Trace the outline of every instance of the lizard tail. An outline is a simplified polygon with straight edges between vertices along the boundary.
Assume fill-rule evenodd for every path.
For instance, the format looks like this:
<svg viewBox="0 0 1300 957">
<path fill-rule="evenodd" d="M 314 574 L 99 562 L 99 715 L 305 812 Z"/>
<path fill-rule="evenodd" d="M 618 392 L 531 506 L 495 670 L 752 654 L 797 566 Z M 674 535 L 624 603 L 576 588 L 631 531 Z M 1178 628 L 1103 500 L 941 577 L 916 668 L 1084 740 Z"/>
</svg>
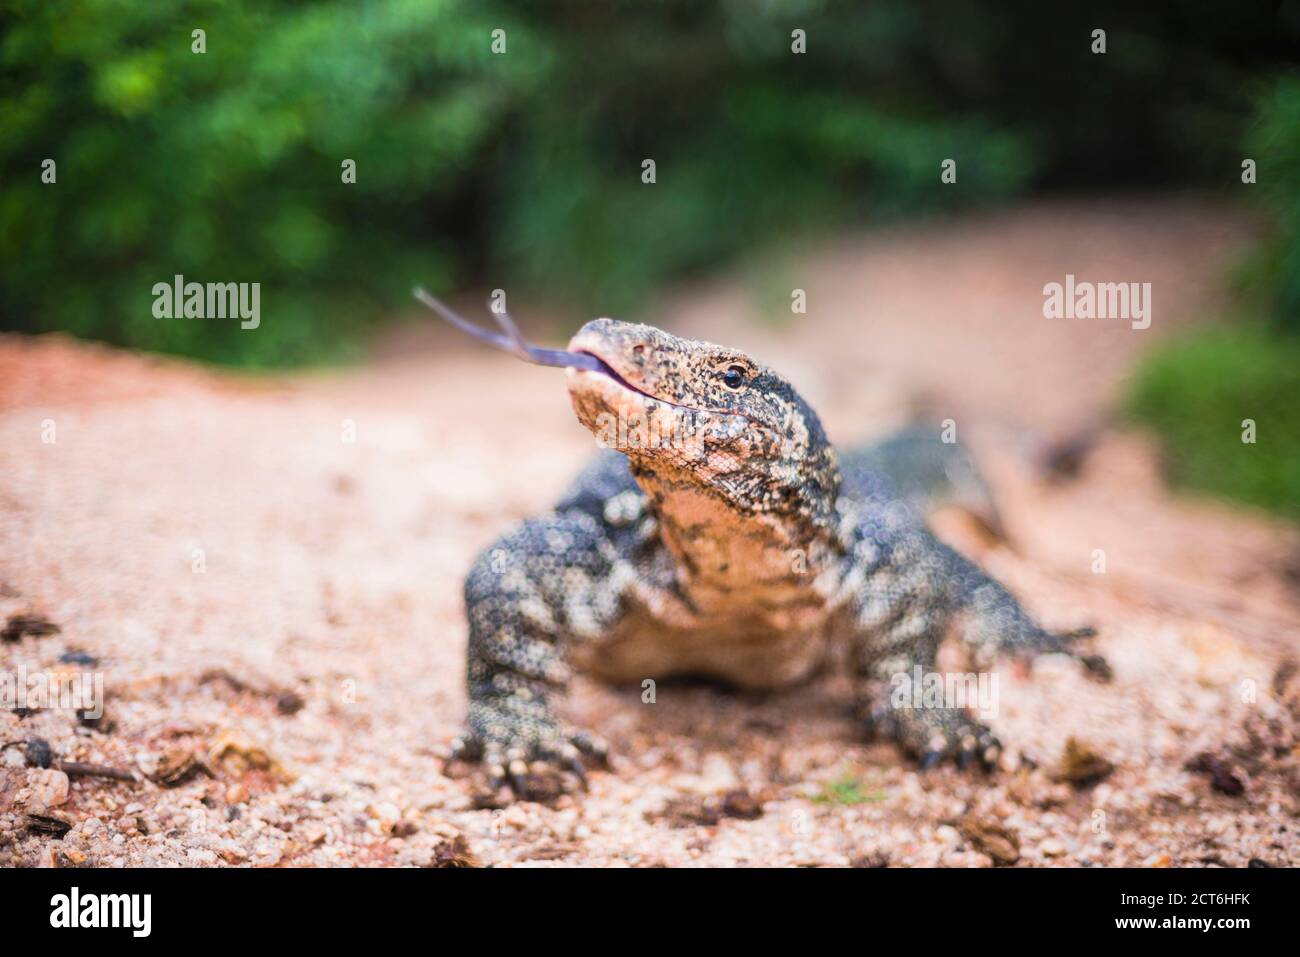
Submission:
<svg viewBox="0 0 1300 957">
<path fill-rule="evenodd" d="M 973 460 L 961 444 L 943 441 L 938 428 L 914 424 L 871 446 L 849 453 L 845 458 L 845 477 L 857 474 L 884 478 L 896 494 L 925 517 L 946 506 L 958 506 L 976 520 L 990 537 L 1002 542 L 1008 542 L 1006 529 L 992 493 Z"/>
</svg>

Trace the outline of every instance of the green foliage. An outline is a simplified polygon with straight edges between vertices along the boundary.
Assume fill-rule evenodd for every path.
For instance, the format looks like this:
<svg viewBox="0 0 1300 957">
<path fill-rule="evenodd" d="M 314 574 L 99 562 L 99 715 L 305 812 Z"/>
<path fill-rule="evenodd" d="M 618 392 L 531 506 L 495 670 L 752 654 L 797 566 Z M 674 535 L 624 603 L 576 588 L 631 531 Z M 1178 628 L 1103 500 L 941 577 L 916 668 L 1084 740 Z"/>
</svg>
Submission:
<svg viewBox="0 0 1300 957">
<path fill-rule="evenodd" d="M 1257 162 L 1257 183 L 1247 188 L 1256 191 L 1276 233 L 1257 256 L 1248 263 L 1242 276 L 1242 291 L 1276 318 L 1284 328 L 1300 333 L 1300 75 L 1290 74 L 1278 78 L 1261 97 L 1248 140 L 1248 155 Z"/>
<path fill-rule="evenodd" d="M 529 31 L 499 10 L 487 20 L 470 4 L 405 0 L 383 3 L 201 2 L 182 6 L 97 0 L 52 4 L 29 0 L 10 4 L 0 54 L 7 108 L 0 116 L 0 158 L 7 187 L 0 202 L 0 254 L 6 273 L 0 307 L 9 322 L 244 364 L 318 360 L 346 354 L 361 327 L 405 298 L 414 279 L 445 287 L 462 266 L 455 229 L 438 227 L 459 217 L 457 191 L 511 109 L 541 81 L 545 57 L 529 53 Z M 263 321 L 256 333 L 244 333 L 232 321 L 155 319 L 151 288 L 178 273 L 195 282 L 261 282 Z M 483 40 L 495 24 L 509 27 L 520 54 L 493 58 Z M 57 184 L 41 184 L 38 174 L 44 156 L 57 160 Z M 191 31 L 205 29 L 207 53 L 192 53 Z M 342 183 L 342 160 L 358 164 L 356 185 Z"/>
<path fill-rule="evenodd" d="M 1260 96 L 1247 141 L 1247 156 L 1256 162 L 1257 183 L 1246 186 L 1264 210 L 1274 231 L 1272 237 L 1238 271 L 1234 281 L 1242 309 L 1269 317 L 1265 320 L 1211 326 L 1161 346 L 1140 368 L 1129 397 L 1129 413 L 1157 430 L 1163 442 L 1172 478 L 1183 484 L 1300 518 L 1300 76 L 1291 73 L 1274 79 Z M 1255 444 L 1242 443 L 1244 419 L 1255 420 Z"/>
<path fill-rule="evenodd" d="M 888 795 L 882 791 L 867 789 L 865 783 L 852 775 L 846 775 L 829 782 L 823 783 L 822 789 L 814 799 L 817 803 L 826 803 L 846 805 L 856 805 L 870 803 L 878 803 L 887 799 Z"/>
<path fill-rule="evenodd" d="M 1137 418 L 1155 428 L 1164 442 L 1172 478 L 1184 485 L 1300 517 L 1300 333 L 1279 331 L 1264 321 L 1210 326 L 1168 343 L 1147 359 L 1133 383 L 1128 410 Z M 1243 442 L 1244 421 L 1255 421 L 1255 443 Z"/>
<path fill-rule="evenodd" d="M 0 0 L 0 323 L 25 330 L 56 330 L 251 366 L 347 356 L 370 324 L 408 306 L 413 282 L 444 290 L 471 281 L 568 301 L 579 315 L 630 311 L 663 282 L 764 245 L 878 217 L 1000 201 L 1039 186 L 1222 176 L 1237 155 L 1243 51 L 1269 13 L 1263 0 L 1226 11 L 1206 2 L 1185 13 L 1137 10 L 1116 0 L 1070 15 L 1029 0 L 1008 3 L 812 0 L 763 3 L 452 0 L 197 0 L 177 4 L 105 0 Z M 253 334 L 228 321 L 154 319 L 151 288 L 179 273 L 194 282 L 261 282 L 262 326 Z M 1104 68 L 1088 48 L 1091 28 L 1112 23 Z M 958 160 L 958 183 L 940 185 L 939 162 Z M 57 160 L 58 184 L 40 183 L 40 163 Z M 790 52 L 795 27 L 807 31 L 808 54 Z M 657 161 L 657 184 L 640 181 L 645 157 Z M 492 30 L 506 31 L 507 54 L 491 53 Z M 207 52 L 191 53 L 191 32 L 205 29 Z M 356 185 L 340 181 L 344 159 L 356 161 Z"/>
</svg>

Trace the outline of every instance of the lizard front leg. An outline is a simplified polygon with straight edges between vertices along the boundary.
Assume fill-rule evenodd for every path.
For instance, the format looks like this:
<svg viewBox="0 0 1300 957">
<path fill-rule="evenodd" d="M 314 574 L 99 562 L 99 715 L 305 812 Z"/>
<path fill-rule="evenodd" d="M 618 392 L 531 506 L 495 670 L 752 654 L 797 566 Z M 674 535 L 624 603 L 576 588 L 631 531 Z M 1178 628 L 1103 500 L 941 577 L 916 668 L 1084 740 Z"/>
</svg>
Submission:
<svg viewBox="0 0 1300 957">
<path fill-rule="evenodd" d="M 860 672 L 869 682 L 870 718 L 871 729 L 892 738 L 907 752 L 916 758 L 924 771 L 944 761 L 954 761 L 962 769 L 976 764 L 987 769 L 995 766 L 1003 747 L 992 731 L 969 714 L 964 708 L 948 702 L 936 704 L 913 692 L 918 666 L 923 677 L 935 671 L 938 639 L 946 626 L 947 614 L 908 613 L 861 643 Z"/>
<path fill-rule="evenodd" d="M 953 702 L 935 703 L 911 693 L 918 667 L 923 677 L 935 671 L 938 647 L 952 623 L 960 603 L 951 580 L 947 549 L 922 526 L 896 522 L 865 525 L 854 545 L 850 575 L 852 659 L 857 675 L 865 680 L 871 730 L 891 737 L 926 769 L 949 759 L 964 768 L 974 764 L 990 769 L 999 759 L 1003 747 L 990 730 Z"/>
<path fill-rule="evenodd" d="M 552 711 L 552 698 L 566 686 L 570 671 L 564 656 L 569 645 L 608 626 L 618 612 L 618 593 L 609 580 L 616 561 L 612 546 L 598 521 L 582 513 L 560 513 L 529 520 L 491 546 L 476 560 L 465 582 L 465 601 L 469 624 L 467 679 L 469 702 L 467 731 L 452 743 L 452 758 L 483 759 L 496 787 L 508 782 L 517 796 L 528 797 L 528 763 L 540 762 L 573 772 L 584 786 L 583 754 L 604 760 L 605 746 L 598 737 L 568 726 Z"/>
</svg>

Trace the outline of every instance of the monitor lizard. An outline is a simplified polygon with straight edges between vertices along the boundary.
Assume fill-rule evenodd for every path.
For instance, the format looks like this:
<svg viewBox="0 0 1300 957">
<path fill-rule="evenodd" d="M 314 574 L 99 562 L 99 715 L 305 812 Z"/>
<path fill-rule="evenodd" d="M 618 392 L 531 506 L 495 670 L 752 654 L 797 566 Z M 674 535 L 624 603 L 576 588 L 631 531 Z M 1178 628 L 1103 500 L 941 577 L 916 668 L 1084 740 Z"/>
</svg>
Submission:
<svg viewBox="0 0 1300 957">
<path fill-rule="evenodd" d="M 997 524 L 987 489 L 961 446 L 942 442 L 937 431 L 914 429 L 865 450 L 838 455 L 814 412 L 785 378 L 739 350 L 677 336 L 647 325 L 598 318 L 582 327 L 563 352 L 526 345 L 507 316 L 497 315 L 508 336 L 478 335 L 533 361 L 564 366 L 576 418 L 605 445 L 551 512 L 527 520 L 490 545 L 471 566 L 463 589 L 468 622 L 468 729 L 452 743 L 450 757 L 484 761 L 494 784 L 528 797 L 531 765 L 571 772 L 585 788 L 584 759 L 605 760 L 608 748 L 599 736 L 565 723 L 554 706 L 575 668 L 610 682 L 635 683 L 677 675 L 705 675 L 743 688 L 775 689 L 805 680 L 843 643 L 861 688 L 867 727 L 893 739 L 927 769 L 945 760 L 986 769 L 996 766 L 1003 747 L 991 731 L 961 707 L 911 707 L 890 693 L 901 675 L 934 671 L 939 643 L 952 636 L 978 671 L 990 669 L 999 654 L 1063 653 L 1079 659 L 1093 676 L 1107 677 L 1105 659 L 1078 651 L 1075 640 L 1094 634 L 1090 627 L 1062 633 L 1040 627 L 1002 585 L 933 534 L 925 522 L 926 505 L 948 493 Z M 447 316 L 440 302 L 416 293 Z"/>
</svg>

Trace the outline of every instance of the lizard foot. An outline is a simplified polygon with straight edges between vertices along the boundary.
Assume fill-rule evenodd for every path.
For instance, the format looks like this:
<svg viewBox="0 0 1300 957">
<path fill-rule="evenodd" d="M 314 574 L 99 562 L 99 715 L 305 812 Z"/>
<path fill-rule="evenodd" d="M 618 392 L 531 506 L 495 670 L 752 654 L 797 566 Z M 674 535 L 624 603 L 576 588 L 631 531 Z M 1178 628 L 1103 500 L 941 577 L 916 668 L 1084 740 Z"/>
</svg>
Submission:
<svg viewBox="0 0 1300 957">
<path fill-rule="evenodd" d="M 502 702 L 475 701 L 470 704 L 468 729 L 451 743 L 449 760 L 481 761 L 487 770 L 492 789 L 496 792 L 508 787 L 515 798 L 522 800 L 546 799 L 571 790 L 574 783 L 585 791 L 588 785 L 584 758 L 608 768 L 608 750 L 603 740 L 587 732 L 562 725 L 536 701 L 507 700 Z"/>
<path fill-rule="evenodd" d="M 1076 642 L 1096 636 L 1097 630 L 1091 627 L 1084 627 L 1062 632 L 1043 631 L 1035 639 L 1031 648 L 1022 657 L 1030 658 L 1039 654 L 1052 653 L 1067 655 L 1079 661 L 1091 679 L 1103 683 L 1109 682 L 1113 677 L 1113 672 L 1109 664 L 1103 656 L 1085 652 L 1076 646 Z"/>
<path fill-rule="evenodd" d="M 883 708 L 874 710 L 869 722 L 873 730 L 885 733 L 897 740 L 902 748 L 916 757 L 922 770 L 928 770 L 950 760 L 963 770 L 976 766 L 987 772 L 995 769 L 1004 747 L 991 730 L 957 708 Z"/>
</svg>

